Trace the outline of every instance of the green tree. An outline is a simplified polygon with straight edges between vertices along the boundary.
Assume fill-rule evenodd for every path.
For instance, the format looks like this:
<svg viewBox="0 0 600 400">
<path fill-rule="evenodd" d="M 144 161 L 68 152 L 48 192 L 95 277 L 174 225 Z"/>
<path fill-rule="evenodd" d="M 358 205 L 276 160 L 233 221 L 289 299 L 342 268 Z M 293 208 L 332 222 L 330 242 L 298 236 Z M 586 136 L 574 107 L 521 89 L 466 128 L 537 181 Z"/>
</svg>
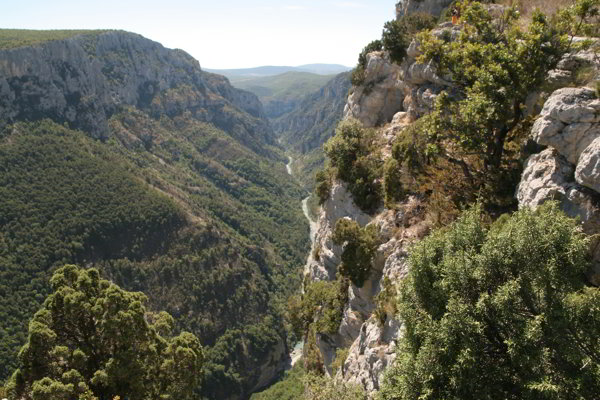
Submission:
<svg viewBox="0 0 600 400">
<path fill-rule="evenodd" d="M 351 119 L 341 121 L 336 129 L 335 135 L 325 144 L 324 149 L 335 172 L 335 177 L 348 183 L 348 187 L 353 196 L 355 203 L 365 211 L 371 211 L 377 207 L 381 200 L 381 186 L 380 179 L 382 164 L 375 141 L 375 132 L 371 129 L 365 129 L 359 121 Z"/>
<path fill-rule="evenodd" d="M 483 161 L 485 170 L 497 169 L 501 164 L 507 138 L 524 119 L 523 106 L 528 95 L 543 83 L 549 70 L 553 68 L 568 48 L 568 41 L 562 30 L 558 29 L 540 12 L 535 12 L 526 31 L 519 28 L 517 8 L 509 8 L 500 19 L 493 19 L 481 3 L 461 4 L 463 26 L 460 34 L 454 42 L 439 39 L 428 33 L 419 35 L 422 53 L 421 62 L 435 61 L 440 75 L 450 76 L 453 84 L 452 89 L 438 96 L 433 114 L 433 122 L 430 133 L 439 142 L 449 141 L 459 145 L 466 154 L 478 154 Z"/>
<path fill-rule="evenodd" d="M 533 211 L 527 209 L 502 217 L 488 228 L 481 220 L 481 207 L 477 206 L 466 212 L 448 229 L 439 230 L 413 248 L 409 259 L 411 271 L 401 285 L 398 305 L 399 315 L 405 324 L 405 333 L 399 345 L 398 358 L 387 374 L 380 399 L 490 399 L 554 399 L 597 399 L 600 392 L 600 289 L 584 286 L 583 273 L 589 265 L 587 257 L 588 242 L 575 221 L 562 214 L 554 203 L 548 203 Z"/>
<path fill-rule="evenodd" d="M 365 281 L 369 278 L 371 271 L 371 262 L 375 254 L 377 247 L 377 234 L 375 225 L 369 225 L 361 229 L 357 222 L 346 218 L 342 218 L 337 221 L 332 238 L 333 242 L 339 245 L 343 245 L 343 250 L 341 256 L 341 263 L 338 269 L 341 275 L 349 279 L 358 287 L 362 287 Z"/>
<path fill-rule="evenodd" d="M 366 400 L 367 398 L 366 394 L 363 388 L 356 384 L 352 384 L 343 382 L 338 382 L 333 379 L 327 377 L 309 373 L 304 376 L 305 388 L 303 399 L 308 400 Z"/>
<path fill-rule="evenodd" d="M 153 317 L 155 324 L 149 324 L 146 319 L 153 316 L 145 310 L 146 297 L 142 293 L 128 292 L 101 278 L 97 269 L 81 269 L 73 265 L 66 265 L 55 272 L 51 280 L 52 292 L 30 322 L 28 340 L 19 353 L 20 368 L 13 375 L 8 388 L 11 397 L 38 400 L 85 398 L 111 399 L 119 394 L 122 398 L 145 399 L 191 399 L 194 390 L 199 386 L 203 356 L 200 343 L 194 335 L 187 333 L 168 339 L 158 333 L 169 334 L 174 320 L 165 312 Z"/>
<path fill-rule="evenodd" d="M 416 33 L 432 28 L 436 23 L 436 18 L 427 13 L 416 13 L 404 16 L 399 19 L 386 22 L 383 29 L 381 43 L 383 47 L 389 54 L 392 61 L 399 63 L 405 58 L 407 49 L 414 37 Z"/>
</svg>

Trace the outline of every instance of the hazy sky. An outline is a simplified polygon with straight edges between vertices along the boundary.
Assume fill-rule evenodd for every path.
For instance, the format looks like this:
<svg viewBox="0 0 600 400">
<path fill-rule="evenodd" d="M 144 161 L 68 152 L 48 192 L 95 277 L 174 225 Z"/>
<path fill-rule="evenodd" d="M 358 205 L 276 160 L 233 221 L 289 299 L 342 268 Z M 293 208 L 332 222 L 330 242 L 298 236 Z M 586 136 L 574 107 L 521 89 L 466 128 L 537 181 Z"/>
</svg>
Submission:
<svg viewBox="0 0 600 400">
<path fill-rule="evenodd" d="M 395 0 L 258 0 L 251 1 L 233 0 L 132 0 L 106 0 L 96 1 L 74 0 L 0 0 L 0 28 L 48 29 L 87 29 L 102 28 L 121 29 L 138 33 L 171 48 L 181 48 L 199 60 L 204 68 L 238 68 L 265 65 L 298 65 L 310 63 L 336 63 L 354 67 L 358 54 L 363 46 L 380 36 L 384 22 L 394 18 Z"/>
</svg>

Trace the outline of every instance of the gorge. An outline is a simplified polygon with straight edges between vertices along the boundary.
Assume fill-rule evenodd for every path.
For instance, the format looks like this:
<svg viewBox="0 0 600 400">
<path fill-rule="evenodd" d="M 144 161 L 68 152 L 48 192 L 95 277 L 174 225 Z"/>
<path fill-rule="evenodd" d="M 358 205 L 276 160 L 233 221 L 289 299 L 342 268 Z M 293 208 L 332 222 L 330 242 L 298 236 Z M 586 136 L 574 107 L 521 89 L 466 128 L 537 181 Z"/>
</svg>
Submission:
<svg viewBox="0 0 600 400">
<path fill-rule="evenodd" d="M 255 93 L 235 87 L 235 81 L 205 70 L 190 55 L 126 31 L 0 31 L 0 384 L 0 398 L 16 399 L 287 399 L 386 400 L 457 398 L 595 400 L 600 389 L 599 339 L 600 222 L 600 68 L 597 0 L 583 0 L 552 19 L 504 5 L 440 0 L 402 0 L 396 4 L 396 18 L 384 25 L 382 37 L 364 47 L 355 70 L 314 80 L 299 93 L 270 96 L 268 111 Z M 461 7 L 461 23 L 450 23 L 451 7 Z M 135 337 L 135 345 L 118 341 Z"/>
</svg>

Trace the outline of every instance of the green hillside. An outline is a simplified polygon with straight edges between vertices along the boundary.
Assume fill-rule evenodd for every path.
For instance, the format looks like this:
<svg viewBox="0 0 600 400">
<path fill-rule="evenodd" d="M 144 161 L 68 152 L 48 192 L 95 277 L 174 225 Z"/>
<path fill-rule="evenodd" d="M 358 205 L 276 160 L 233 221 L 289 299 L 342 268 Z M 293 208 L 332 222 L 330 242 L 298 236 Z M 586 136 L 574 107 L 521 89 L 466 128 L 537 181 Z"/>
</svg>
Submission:
<svg viewBox="0 0 600 400">
<path fill-rule="evenodd" d="M 257 95 L 264 106 L 266 115 L 270 118 L 274 118 L 292 110 L 304 96 L 319 89 L 332 78 L 332 75 L 321 75 L 305 72 L 299 72 L 291 71 L 279 75 L 253 78 L 243 78 L 232 80 L 232 84 L 240 89 L 247 90 Z"/>
<path fill-rule="evenodd" d="M 17 366 L 16 354 L 27 338 L 27 323 L 49 293 L 48 277 L 65 263 L 97 268 L 104 276 L 125 289 L 146 293 L 150 310 L 165 310 L 175 318 L 175 331 L 188 330 L 199 337 L 205 352 L 201 395 L 210 399 L 247 397 L 263 379 L 261 368 L 284 362 L 286 333 L 282 319 L 283 304 L 289 294 L 299 289 L 300 271 L 309 248 L 308 227 L 299 206 L 305 191 L 285 173 L 283 150 L 273 145 L 275 139 L 254 96 L 231 87 L 224 78 L 201 72 L 195 60 L 180 51 L 171 51 L 141 37 L 122 32 L 108 32 L 104 47 L 85 49 L 95 52 L 94 60 L 105 64 L 102 75 L 87 76 L 89 59 L 64 59 L 63 53 L 23 48 L 14 61 L 28 63 L 28 57 L 47 57 L 46 65 L 68 73 L 69 89 L 58 72 L 45 75 L 33 71 L 22 77 L 5 76 L 9 89 L 18 94 L 29 90 L 41 98 L 46 87 L 61 87 L 63 91 L 44 101 L 31 97 L 24 101 L 0 100 L 0 197 L 0 320 L 0 382 L 7 380 Z M 82 90 L 98 93 L 121 91 L 130 103 L 117 102 L 114 97 L 81 96 Z M 155 67 L 146 78 L 133 70 L 140 59 Z M 86 128 L 96 120 L 107 127 L 100 138 Z M 132 80 L 139 79 L 142 91 L 124 92 Z M 84 36 L 67 44 L 75 48 L 89 43 Z M 79 97 L 67 91 L 80 90 Z M 55 100 L 64 95 L 65 103 Z M 135 61 L 128 54 L 138 54 Z"/>
<path fill-rule="evenodd" d="M 107 32 L 109 30 L 36 30 L 14 29 L 0 29 L 0 49 L 9 49 L 22 47 L 39 45 L 51 41 L 64 40 L 78 35 L 95 36 L 101 33 Z"/>
</svg>

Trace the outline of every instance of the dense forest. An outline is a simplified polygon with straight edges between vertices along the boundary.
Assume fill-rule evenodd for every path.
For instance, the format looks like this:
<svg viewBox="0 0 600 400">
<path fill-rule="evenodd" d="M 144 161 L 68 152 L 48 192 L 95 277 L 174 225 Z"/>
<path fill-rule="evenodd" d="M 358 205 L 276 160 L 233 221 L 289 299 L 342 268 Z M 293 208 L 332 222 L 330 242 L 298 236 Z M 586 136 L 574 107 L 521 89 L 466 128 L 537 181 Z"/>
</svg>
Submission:
<svg viewBox="0 0 600 400">
<path fill-rule="evenodd" d="M 1 191 L 3 200 L 0 209 L 0 266 L 1 281 L 0 312 L 3 322 L 0 332 L 1 380 L 8 380 L 18 366 L 17 353 L 27 339 L 28 321 L 50 293 L 49 280 L 55 270 L 65 264 L 97 268 L 101 276 L 128 290 L 145 292 L 148 308 L 153 311 L 165 310 L 174 317 L 174 332 L 189 331 L 198 337 L 204 348 L 202 395 L 208 398 L 240 397 L 269 380 L 261 376 L 261 367 L 282 369 L 287 358 L 286 332 L 281 319 L 286 297 L 301 285 L 300 269 L 308 248 L 308 228 L 299 206 L 305 191 L 287 177 L 282 149 L 272 146 L 267 122 L 261 119 L 258 101 L 253 116 L 235 103 L 252 94 L 237 92 L 218 77 L 195 70 L 190 60 L 191 71 L 179 70 L 164 79 L 191 80 L 186 84 L 154 93 L 152 99 L 143 91 L 137 102 L 125 104 L 99 98 L 91 109 L 81 104 L 82 99 L 63 93 L 78 117 L 70 119 L 51 102 L 39 102 L 33 93 L 26 100 L 39 110 L 28 114 L 9 111 L 28 104 L 8 104 L 0 113 L 5 117 L 0 138 Z M 94 90 L 121 90 L 116 77 L 127 80 L 130 69 L 136 68 L 121 47 L 154 46 L 153 42 L 124 32 L 96 32 L 67 43 L 95 54 L 88 62 L 107 63 L 105 79 Z M 43 78 L 7 78 L 8 86 L 17 93 L 33 88 L 45 85 Z M 54 61 L 59 69 L 71 68 L 71 77 L 84 81 L 85 59 Z M 106 118 L 107 134 L 86 130 L 85 118 Z M 41 32 L 29 35 L 43 45 L 60 46 L 63 38 L 53 33 L 45 43 Z M 205 95 L 212 103 L 191 113 L 182 104 L 200 100 Z M 179 52 L 160 49 L 167 57 L 156 62 L 182 63 Z M 18 46 L 1 54 L 18 59 L 21 52 L 37 50 Z M 89 40 L 97 40 L 96 48 L 88 46 Z"/>
</svg>

